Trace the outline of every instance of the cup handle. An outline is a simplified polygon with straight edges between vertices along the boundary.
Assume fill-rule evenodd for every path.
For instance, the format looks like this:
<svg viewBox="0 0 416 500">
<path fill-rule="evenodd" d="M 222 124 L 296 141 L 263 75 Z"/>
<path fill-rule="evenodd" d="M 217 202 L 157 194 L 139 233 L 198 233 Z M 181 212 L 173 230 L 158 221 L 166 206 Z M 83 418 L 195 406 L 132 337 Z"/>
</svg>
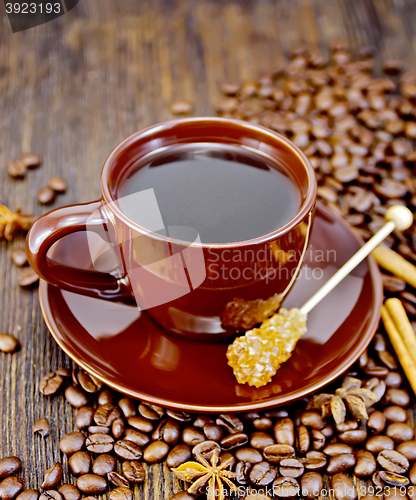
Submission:
<svg viewBox="0 0 416 500">
<path fill-rule="evenodd" d="M 98 271 L 82 270 L 58 263 L 49 258 L 47 254 L 52 245 L 63 237 L 76 232 L 90 230 L 102 236 L 111 225 L 110 221 L 103 219 L 103 211 L 98 210 L 104 206 L 103 201 L 99 200 L 90 203 L 56 209 L 41 217 L 34 223 L 26 239 L 26 251 L 30 265 L 41 278 L 51 284 L 68 291 L 96 298 L 128 303 L 135 303 L 128 285 L 109 273 L 103 273 Z M 93 213 L 102 215 L 100 216 L 92 217 Z"/>
</svg>

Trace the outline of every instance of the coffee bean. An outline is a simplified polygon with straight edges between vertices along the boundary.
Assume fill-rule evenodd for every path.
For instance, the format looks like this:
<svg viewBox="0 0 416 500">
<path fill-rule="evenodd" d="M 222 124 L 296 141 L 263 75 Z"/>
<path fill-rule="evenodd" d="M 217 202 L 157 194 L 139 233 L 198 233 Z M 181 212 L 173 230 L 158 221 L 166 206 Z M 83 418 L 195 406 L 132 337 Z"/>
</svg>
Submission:
<svg viewBox="0 0 416 500">
<path fill-rule="evenodd" d="M 133 500 L 133 493 L 131 489 L 127 487 L 118 487 L 116 488 L 110 492 L 108 496 L 109 500 Z"/>
<path fill-rule="evenodd" d="M 323 450 L 324 453 L 329 456 L 334 456 L 347 453 L 353 453 L 353 448 L 347 444 L 334 442 L 327 445 Z"/>
<path fill-rule="evenodd" d="M 185 427 L 182 432 L 182 439 L 184 443 L 190 445 L 190 446 L 194 446 L 204 441 L 205 441 L 205 436 L 203 432 L 197 428 L 193 427 Z"/>
<path fill-rule="evenodd" d="M 379 453 L 377 457 L 377 461 L 383 469 L 389 472 L 393 472 L 399 474 L 405 473 L 409 466 L 409 462 L 405 456 L 398 452 L 394 450 L 384 450 Z"/>
<path fill-rule="evenodd" d="M 178 442 L 180 435 L 180 426 L 177 421 L 171 419 L 167 419 L 160 422 L 155 430 L 152 435 L 152 440 L 162 440 L 169 444 L 175 444 Z M 191 431 L 189 431 L 187 437 L 188 441 L 189 439 L 195 440 L 195 437 L 191 439 Z M 199 436 L 201 432 L 194 428 L 190 427 L 186 429 L 195 429 Z M 188 442 L 187 444 L 192 444 Z"/>
<path fill-rule="evenodd" d="M 220 443 L 223 450 L 231 450 L 241 446 L 243 446 L 248 443 L 248 438 L 247 434 L 240 432 L 232 434 L 231 434 L 221 439 Z"/>
<path fill-rule="evenodd" d="M 302 413 L 300 419 L 302 424 L 306 426 L 306 427 L 310 427 L 314 429 L 319 430 L 323 429 L 326 425 L 327 423 L 322 417 L 320 413 L 320 412 L 313 410 L 307 410 Z"/>
<path fill-rule="evenodd" d="M 65 179 L 58 177 L 53 177 L 48 180 L 47 186 L 54 191 L 58 193 L 65 193 L 67 189 L 67 182 Z"/>
<path fill-rule="evenodd" d="M 366 440 L 367 436 L 367 432 L 365 430 L 359 429 L 354 429 L 356 430 L 351 430 L 340 433 L 338 437 L 342 442 L 349 444 L 357 444 L 362 442 Z"/>
<path fill-rule="evenodd" d="M 71 373 L 69 369 L 64 367 L 61 367 L 55 370 L 56 375 L 57 374 L 60 375 L 65 378 L 70 377 L 71 375 Z"/>
<path fill-rule="evenodd" d="M 394 450 L 394 443 L 392 439 L 386 436 L 382 435 L 377 436 L 373 436 L 369 438 L 366 442 L 365 446 L 366 450 L 374 453 L 378 453 L 384 450 Z"/>
<path fill-rule="evenodd" d="M 26 167 L 24 168 L 31 169 L 36 168 L 40 166 L 42 162 L 42 159 L 40 155 L 33 153 L 26 153 L 21 156 L 21 157 L 19 161 L 21 163 Z"/>
<path fill-rule="evenodd" d="M 269 445 L 264 448 L 263 451 L 264 458 L 268 461 L 272 463 L 279 463 L 282 459 L 289 458 L 295 458 L 295 451 L 293 447 L 288 445 L 280 444 L 272 444 L 274 445 Z"/>
<path fill-rule="evenodd" d="M 1 459 L 0 460 L 0 478 L 4 478 L 13 474 L 20 470 L 22 465 L 21 461 L 18 457 L 14 456 L 8 456 L 10 457 L 5 457 Z"/>
<path fill-rule="evenodd" d="M 66 483 L 59 486 L 58 489 L 59 494 L 63 497 L 64 500 L 80 500 L 81 496 L 79 491 L 74 485 L 67 483 Z"/>
<path fill-rule="evenodd" d="M 392 404 L 400 406 L 406 408 L 410 403 L 410 397 L 408 392 L 402 389 L 396 388 L 389 388 L 386 393 L 385 400 L 391 403 Z"/>
<path fill-rule="evenodd" d="M 101 433 L 96 433 L 89 436 L 86 440 L 86 446 L 87 450 L 93 453 L 108 453 L 112 451 L 114 446 L 114 439 L 110 435 Z"/>
<path fill-rule="evenodd" d="M 87 452 L 83 451 L 79 451 L 72 455 L 70 457 L 68 461 L 68 465 L 72 473 L 77 476 L 81 475 L 86 474 L 90 471 L 91 464 L 91 460 L 90 456 Z"/>
<path fill-rule="evenodd" d="M 62 477 L 63 471 L 62 465 L 59 461 L 57 463 L 46 471 L 42 485 L 41 484 L 42 489 L 52 489 L 58 484 Z"/>
<path fill-rule="evenodd" d="M 258 432 L 254 432 L 251 436 L 250 440 L 250 444 L 253 448 L 257 449 L 262 450 L 267 446 L 274 444 L 276 444 L 275 443 L 274 439 L 268 434 L 260 431 Z"/>
<path fill-rule="evenodd" d="M 334 498 L 337 500 L 357 500 L 357 493 L 353 483 L 348 476 L 342 473 L 338 473 L 331 477 L 331 487 L 334 492 Z"/>
<path fill-rule="evenodd" d="M 263 431 L 268 429 L 272 427 L 273 423 L 271 419 L 266 417 L 261 417 L 254 419 L 252 423 L 254 428 L 258 430 L 259 431 Z"/>
<path fill-rule="evenodd" d="M 409 483 L 409 479 L 406 477 L 402 475 L 396 473 L 385 471 L 380 471 L 379 475 L 380 475 L 381 480 L 385 483 L 391 486 L 398 486 L 396 487 L 407 486 Z"/>
<path fill-rule="evenodd" d="M 127 420 L 128 425 L 142 432 L 149 433 L 153 431 L 153 425 L 151 421 L 145 418 L 137 416 L 131 416 L 133 417 L 128 417 Z"/>
<path fill-rule="evenodd" d="M 323 488 L 323 479 L 322 475 L 316 472 L 306 472 L 301 478 L 300 483 L 302 496 L 306 497 L 308 500 L 315 498 L 320 495 Z"/>
<path fill-rule="evenodd" d="M 20 342 L 13 336 L 9 334 L 2 333 L 1 335 L 0 333 L 0 351 L 1 351 L 5 353 L 11 353 L 16 351 L 20 346 Z"/>
<path fill-rule="evenodd" d="M 146 476 L 144 469 L 141 463 L 137 461 L 125 461 L 122 465 L 122 471 L 125 477 L 132 483 L 136 484 L 140 483 L 144 481 Z"/>
<path fill-rule="evenodd" d="M 90 393 L 95 393 L 102 389 L 102 383 L 96 378 L 89 374 L 83 370 L 79 370 L 77 373 L 77 379 L 80 385 L 85 392 Z"/>
<path fill-rule="evenodd" d="M 17 496 L 23 489 L 24 485 L 23 481 L 20 478 L 12 476 L 14 477 L 8 477 L 3 480 L 0 484 L 0 498 L 3 500 L 11 500 Z"/>
<path fill-rule="evenodd" d="M 221 427 L 216 424 L 212 423 L 206 423 L 203 427 L 203 431 L 207 439 L 211 441 L 218 441 L 222 438 L 223 434 L 223 431 Z"/>
<path fill-rule="evenodd" d="M 193 447 L 192 454 L 197 458 L 199 454 L 204 458 L 209 461 L 213 454 L 215 450 L 219 456 L 221 451 L 221 447 L 217 442 L 213 441 L 205 441 Z M 237 460 L 244 460 L 241 458 L 237 457 L 237 453 L 236 455 Z M 260 462 L 262 458 L 260 454 Z"/>
<path fill-rule="evenodd" d="M 397 364 L 394 357 L 393 356 L 390 352 L 386 351 L 378 351 L 378 356 L 380 360 L 388 369 L 392 370 L 396 370 L 397 368 Z"/>
<path fill-rule="evenodd" d="M 380 477 L 380 473 L 379 472 L 375 472 L 372 477 L 372 481 L 376 490 L 376 492 L 382 492 L 385 486 Z"/>
<path fill-rule="evenodd" d="M 83 493 L 92 494 L 99 494 L 105 492 L 107 489 L 107 481 L 101 476 L 93 474 L 87 474 L 81 476 L 77 478 L 76 485 L 79 490 Z"/>
<path fill-rule="evenodd" d="M 316 450 L 320 450 L 325 446 L 326 440 L 325 436 L 319 431 L 315 429 L 312 429 L 311 431 L 312 445 L 315 451 Z"/>
<path fill-rule="evenodd" d="M 295 478 L 289 477 L 279 477 L 273 481 L 273 494 L 280 498 L 288 498 L 297 497 L 299 490 L 299 484 Z"/>
<path fill-rule="evenodd" d="M 237 462 L 235 471 L 236 477 L 235 475 L 236 480 L 239 484 L 244 485 L 248 484 L 249 480 L 249 474 L 251 467 L 252 469 L 252 464 L 247 462 L 242 461 L 238 461 L 240 462 Z"/>
<path fill-rule="evenodd" d="M 39 496 L 40 495 L 38 491 L 34 489 L 29 489 L 22 491 L 16 498 L 16 500 L 38 500 Z M 67 499 L 70 500 L 72 499 Z"/>
<path fill-rule="evenodd" d="M 139 446 L 131 441 L 125 440 L 118 440 L 114 445 L 114 451 L 117 456 L 126 460 L 136 460 L 140 459 L 143 454 Z"/>
<path fill-rule="evenodd" d="M 340 433 L 348 431 L 357 429 L 358 427 L 358 422 L 355 420 L 345 420 L 344 422 L 337 424 L 336 425 L 336 430 Z"/>
<path fill-rule="evenodd" d="M 225 428 L 229 433 L 240 433 L 244 430 L 244 426 L 241 420 L 237 416 L 230 414 L 222 414 L 216 419 L 216 424 L 220 426 Z"/>
<path fill-rule="evenodd" d="M 313 452 L 309 452 L 305 455 L 307 456 L 301 460 L 305 468 L 309 471 L 320 471 L 327 467 L 327 460 L 324 454 L 320 452 L 314 452 L 316 451 Z M 319 455 L 311 455 L 314 453 L 319 453 Z"/>
<path fill-rule="evenodd" d="M 123 414 L 126 418 L 137 415 L 136 414 L 136 408 L 131 399 L 126 397 L 121 399 L 120 399 L 118 403 L 118 406 L 121 410 Z"/>
<path fill-rule="evenodd" d="M 108 427 L 112 425 L 113 421 L 121 416 L 121 412 L 119 408 L 114 406 L 110 403 L 106 404 L 98 407 L 94 414 L 94 420 L 97 425 L 104 426 Z"/>
<path fill-rule="evenodd" d="M 101 426 L 89 426 L 88 428 L 88 432 L 90 435 L 95 434 L 110 434 L 110 429 L 109 427 Z"/>
<path fill-rule="evenodd" d="M 307 452 L 310 446 L 310 437 L 309 432 L 306 426 L 304 425 L 299 425 L 296 429 L 296 448 L 299 453 L 304 454 Z"/>
<path fill-rule="evenodd" d="M 88 403 L 88 399 L 84 392 L 80 389 L 74 386 L 70 386 L 65 389 L 65 397 L 68 402 L 74 407 L 77 408 L 81 408 L 82 406 L 86 406 Z"/>
<path fill-rule="evenodd" d="M 129 482 L 125 477 L 118 473 L 114 471 L 112 471 L 107 474 L 107 478 L 110 483 L 116 486 L 121 487 L 129 487 Z"/>
<path fill-rule="evenodd" d="M 33 432 L 45 437 L 49 435 L 50 427 L 48 422 L 46 418 L 41 418 L 34 423 L 33 428 Z"/>
<path fill-rule="evenodd" d="M 402 407 L 394 405 L 396 406 L 389 406 L 383 409 L 383 413 L 386 419 L 390 422 L 399 422 L 403 423 L 406 422 L 407 418 L 407 413 Z"/>
<path fill-rule="evenodd" d="M 45 490 L 47 491 L 43 491 L 40 495 L 39 500 L 63 500 L 63 498 L 61 494 L 58 491 L 54 490 Z"/>
<path fill-rule="evenodd" d="M 158 420 L 163 417 L 164 413 L 164 412 L 163 408 L 159 407 L 160 406 L 150 404 L 140 403 L 138 409 L 141 416 L 149 420 Z"/>
<path fill-rule="evenodd" d="M 416 459 L 416 441 L 406 441 L 404 442 L 403 442 L 397 446 L 396 450 L 404 456 L 410 461 L 415 461 Z"/>
<path fill-rule="evenodd" d="M 7 163 L 7 171 L 10 176 L 16 179 L 22 179 L 25 177 L 26 173 L 26 168 L 22 162 L 18 160 L 13 160 Z"/>
<path fill-rule="evenodd" d="M 293 420 L 287 417 L 278 420 L 274 426 L 274 433 L 275 439 L 278 444 L 282 444 L 286 445 L 293 446 L 295 441 L 294 429 L 294 425 Z"/>
<path fill-rule="evenodd" d="M 302 475 L 304 471 L 304 467 L 302 463 L 296 459 L 290 458 L 288 459 L 284 459 L 280 461 L 279 467 L 279 471 L 281 476 L 292 477 L 296 478 Z"/>
<path fill-rule="evenodd" d="M 412 484 L 416 484 L 416 467 L 415 463 L 414 463 L 411 468 L 409 472 L 409 478 Z"/>
<path fill-rule="evenodd" d="M 137 430 L 132 428 L 126 428 L 124 434 L 124 439 L 130 441 L 134 443 L 138 446 L 140 447 L 144 447 L 148 445 L 150 441 L 150 439 L 148 435 Z"/>
<path fill-rule="evenodd" d="M 92 470 L 93 474 L 101 476 L 106 476 L 110 472 L 114 471 L 116 467 L 116 458 L 113 456 L 105 453 L 98 456 L 93 462 L 92 466 Z"/>
<path fill-rule="evenodd" d="M 187 462 L 191 459 L 192 455 L 190 446 L 185 444 L 180 444 L 173 447 L 170 451 L 168 455 L 166 460 L 168 467 L 173 468 L 179 467 L 183 463 Z M 196 445 L 199 446 L 201 445 Z"/>
<path fill-rule="evenodd" d="M 39 190 L 37 195 L 37 199 L 40 204 L 47 205 L 51 204 L 55 201 L 56 197 L 56 192 L 52 190 L 49 186 L 45 186 Z"/>
<path fill-rule="evenodd" d="M 367 421 L 367 427 L 373 434 L 377 434 L 381 433 L 384 429 L 386 424 L 386 419 L 384 413 L 380 411 L 376 410 L 371 413 Z"/>
<path fill-rule="evenodd" d="M 173 101 L 170 105 L 169 109 L 170 109 L 171 114 L 176 115 L 187 115 L 192 114 L 194 108 L 193 104 L 189 101 L 183 100 L 179 100 L 177 101 Z"/>
<path fill-rule="evenodd" d="M 388 425 L 386 431 L 386 435 L 392 439 L 396 442 L 400 443 L 406 441 L 412 440 L 414 436 L 414 432 L 413 428 L 409 425 L 402 423 L 392 423 Z"/>
<path fill-rule="evenodd" d="M 266 486 L 270 484 L 276 478 L 277 474 L 277 469 L 269 463 L 265 461 L 259 463 L 252 466 L 249 472 L 249 479 L 252 484 L 258 486 Z"/>
<path fill-rule="evenodd" d="M 367 477 L 373 475 L 377 468 L 376 460 L 371 452 L 363 450 L 358 450 L 356 457 L 357 461 L 356 465 L 354 469 L 354 474 L 359 477 Z"/>
<path fill-rule="evenodd" d="M 77 452 L 82 450 L 86 441 L 86 437 L 83 433 L 79 432 L 72 432 L 63 436 L 59 443 L 59 447 L 62 452 L 67 455 L 70 455 Z"/>
<path fill-rule="evenodd" d="M 346 471 L 352 467 L 356 464 L 356 460 L 354 454 L 348 453 L 342 454 L 330 457 L 327 467 L 327 474 L 333 474 Z"/>
<path fill-rule="evenodd" d="M 406 287 L 406 283 L 405 281 L 395 277 L 384 275 L 382 275 L 383 286 L 385 290 L 389 292 L 396 293 L 403 291 Z"/>
<path fill-rule="evenodd" d="M 198 415 L 193 424 L 194 426 L 195 427 L 202 428 L 207 424 L 211 424 L 215 423 L 213 419 L 212 418 L 205 415 Z"/>
<path fill-rule="evenodd" d="M 24 248 L 20 247 L 17 247 L 13 248 L 10 255 L 12 261 L 14 265 L 18 267 L 22 267 L 26 266 L 28 262 L 26 252 Z"/>
<path fill-rule="evenodd" d="M 386 390 L 386 386 L 383 380 L 381 380 L 376 377 L 372 377 L 372 378 L 368 380 L 365 382 L 363 387 L 370 390 L 380 399 L 382 398 Z"/>
<path fill-rule="evenodd" d="M 113 436 L 117 439 L 121 438 L 124 432 L 125 428 L 125 423 L 124 419 L 120 417 L 114 420 L 111 428 Z M 133 430 L 135 429 L 130 429 Z"/>
<path fill-rule="evenodd" d="M 109 389 L 104 389 L 104 390 L 100 392 L 97 402 L 98 402 L 98 405 L 102 406 L 109 403 L 113 403 L 113 397 Z"/>
<path fill-rule="evenodd" d="M 260 463 L 263 459 L 262 454 L 258 451 L 253 448 L 245 447 L 241 448 L 240 448 L 235 452 L 235 456 L 237 460 L 247 462 L 253 464 Z"/>
<path fill-rule="evenodd" d="M 165 442 L 161 441 L 157 441 L 148 445 L 144 451 L 143 456 L 144 460 L 149 463 L 155 463 L 159 462 L 165 458 L 169 451 L 169 446 Z"/>
<path fill-rule="evenodd" d="M 173 419 L 182 422 L 187 422 L 191 420 L 192 420 L 192 415 L 186 412 L 170 410 L 166 410 L 166 414 Z"/>
</svg>

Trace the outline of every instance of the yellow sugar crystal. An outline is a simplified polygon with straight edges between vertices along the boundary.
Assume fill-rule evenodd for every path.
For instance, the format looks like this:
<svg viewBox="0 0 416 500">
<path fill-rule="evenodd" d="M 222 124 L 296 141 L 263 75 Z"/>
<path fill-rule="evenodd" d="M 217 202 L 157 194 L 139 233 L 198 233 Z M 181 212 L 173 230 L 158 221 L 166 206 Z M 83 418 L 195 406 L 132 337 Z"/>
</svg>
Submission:
<svg viewBox="0 0 416 500">
<path fill-rule="evenodd" d="M 269 383 L 281 365 L 289 359 L 301 335 L 307 331 L 306 323 L 307 315 L 303 313 L 296 307 L 289 310 L 281 308 L 278 313 L 262 323 L 260 327 L 247 331 L 245 335 L 237 338 L 227 349 L 228 364 L 232 367 L 235 377 L 239 383 L 246 383 L 251 386 L 261 387 Z"/>
</svg>

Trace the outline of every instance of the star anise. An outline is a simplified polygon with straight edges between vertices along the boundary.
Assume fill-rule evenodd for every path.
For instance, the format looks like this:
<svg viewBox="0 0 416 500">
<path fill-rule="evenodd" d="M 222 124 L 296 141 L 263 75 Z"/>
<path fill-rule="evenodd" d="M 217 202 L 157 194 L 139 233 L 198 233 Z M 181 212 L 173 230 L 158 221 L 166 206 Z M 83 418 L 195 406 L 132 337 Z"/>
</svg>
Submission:
<svg viewBox="0 0 416 500">
<path fill-rule="evenodd" d="M 30 215 L 23 215 L 21 212 L 21 207 L 17 207 L 15 211 L 11 211 L 8 207 L 0 204 L 0 240 L 5 239 L 12 242 L 17 232 L 27 232 L 35 221 L 35 218 Z"/>
<path fill-rule="evenodd" d="M 199 494 L 203 488 L 207 486 L 207 500 L 224 500 L 225 494 L 225 489 L 224 485 L 226 485 L 233 491 L 237 491 L 236 485 L 229 478 L 236 478 L 236 473 L 226 470 L 231 464 L 234 458 L 230 458 L 218 465 L 219 458 L 218 453 L 215 449 L 211 458 L 210 463 L 199 453 L 194 453 L 198 462 L 187 462 L 172 470 L 177 477 L 181 480 L 194 483 L 187 490 L 189 494 Z"/>
<path fill-rule="evenodd" d="M 379 397 L 369 389 L 361 388 L 361 380 L 351 377 L 347 377 L 343 382 L 341 387 L 336 390 L 334 395 L 325 393 L 316 395 L 308 402 L 307 409 L 320 409 L 324 418 L 332 414 L 334 419 L 337 424 L 343 423 L 346 417 L 347 407 L 355 419 L 360 420 L 364 420 L 368 419 L 367 409 L 379 400 Z"/>
</svg>

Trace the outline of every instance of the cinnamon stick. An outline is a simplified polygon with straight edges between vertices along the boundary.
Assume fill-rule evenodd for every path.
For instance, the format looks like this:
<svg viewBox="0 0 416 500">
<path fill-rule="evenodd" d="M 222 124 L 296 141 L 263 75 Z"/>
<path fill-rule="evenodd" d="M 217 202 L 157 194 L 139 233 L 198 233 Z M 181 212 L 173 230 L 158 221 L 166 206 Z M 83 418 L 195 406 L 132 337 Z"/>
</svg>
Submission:
<svg viewBox="0 0 416 500">
<path fill-rule="evenodd" d="M 412 358 L 416 366 L 416 337 L 415 332 L 409 320 L 401 301 L 397 298 L 390 298 L 385 302 L 385 306 L 386 306 L 391 317 L 394 322 L 399 333 L 406 347 L 409 354 Z"/>
<path fill-rule="evenodd" d="M 386 306 L 382 306 L 381 315 L 384 326 L 401 365 L 412 388 L 414 393 L 416 394 L 416 365 L 410 355 L 398 330 L 395 323 L 390 314 Z"/>
<path fill-rule="evenodd" d="M 371 253 L 379 265 L 388 271 L 404 280 L 416 289 L 416 266 L 409 262 L 403 257 L 383 244 L 381 244 Z"/>
</svg>

